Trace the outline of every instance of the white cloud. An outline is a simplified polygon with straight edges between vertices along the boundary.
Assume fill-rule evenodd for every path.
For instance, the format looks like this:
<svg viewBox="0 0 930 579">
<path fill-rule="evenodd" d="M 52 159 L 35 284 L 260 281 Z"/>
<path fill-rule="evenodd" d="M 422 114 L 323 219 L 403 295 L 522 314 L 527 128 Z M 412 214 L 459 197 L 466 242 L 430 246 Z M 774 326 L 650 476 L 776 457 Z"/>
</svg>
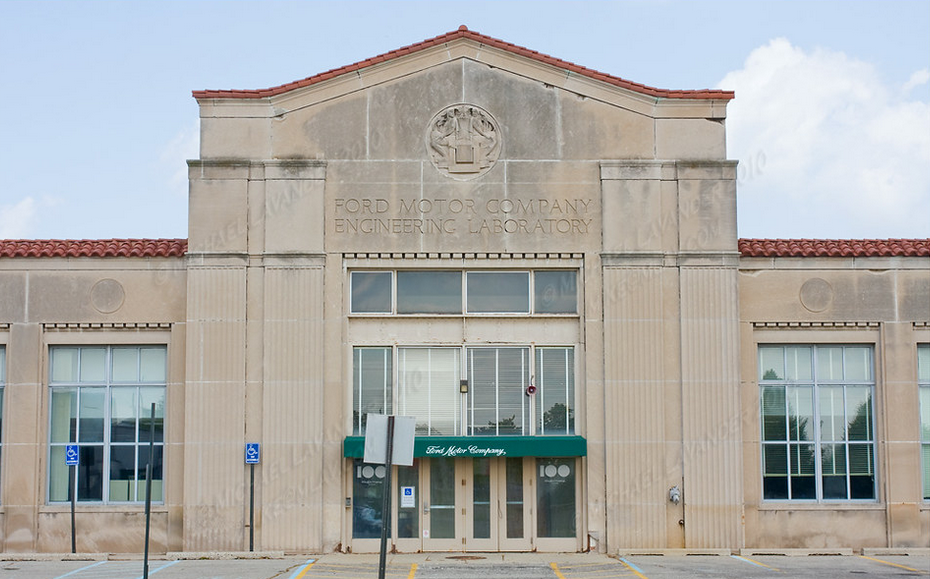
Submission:
<svg viewBox="0 0 930 579">
<path fill-rule="evenodd" d="M 170 175 L 168 179 L 171 192 L 176 195 L 187 196 L 188 180 L 187 160 L 199 158 L 199 119 L 195 119 L 191 125 L 181 129 L 169 143 L 165 145 L 159 156 L 160 164 L 163 171 Z"/>
<path fill-rule="evenodd" d="M 904 93 L 908 93 L 912 88 L 926 84 L 930 79 L 930 69 L 924 68 L 913 73 L 907 82 L 903 85 L 902 90 Z"/>
<path fill-rule="evenodd" d="M 10 205 L 0 205 L 0 239 L 23 239 L 29 236 L 36 217 L 36 202 L 30 197 L 26 197 L 17 203 Z"/>
<path fill-rule="evenodd" d="M 728 73 L 719 86 L 736 91 L 736 98 L 729 104 L 727 125 L 729 156 L 740 160 L 738 198 L 741 237 L 930 237 L 930 103 L 908 97 L 909 89 L 928 81 L 927 70 L 916 72 L 903 87 L 895 89 L 884 83 L 872 65 L 824 48 L 806 52 L 784 39 L 776 39 L 750 53 L 742 69 Z"/>
</svg>

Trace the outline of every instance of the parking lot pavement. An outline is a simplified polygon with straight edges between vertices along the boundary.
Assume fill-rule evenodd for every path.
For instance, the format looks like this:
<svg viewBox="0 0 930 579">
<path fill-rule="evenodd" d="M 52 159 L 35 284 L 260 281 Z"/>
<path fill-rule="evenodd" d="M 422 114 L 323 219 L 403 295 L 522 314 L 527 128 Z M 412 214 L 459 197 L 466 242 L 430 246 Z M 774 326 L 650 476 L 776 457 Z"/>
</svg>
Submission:
<svg viewBox="0 0 930 579">
<path fill-rule="evenodd" d="M 392 579 L 623 579 L 677 579 L 685 577 L 735 579 L 775 578 L 780 577 L 820 579 L 839 577 L 893 578 L 930 576 L 930 556 L 820 556 L 652 555 L 629 555 L 618 558 L 597 554 L 511 553 L 501 554 L 421 553 L 417 554 L 393 554 L 388 557 L 386 576 Z M 378 555 L 327 554 L 314 556 L 261 559 L 150 560 L 149 575 L 153 579 L 308 579 L 325 577 L 351 579 L 374 578 L 378 576 Z M 142 579 L 142 561 L 94 560 L 72 561 L 0 561 L 0 579 Z"/>
<path fill-rule="evenodd" d="M 621 558 L 620 561 L 633 565 L 640 576 L 649 579 L 668 579 L 684 577 L 708 577 L 740 579 L 769 578 L 780 576 L 817 579 L 860 576 L 879 579 L 886 578 L 917 577 L 930 575 L 930 556 L 892 556 L 874 557 L 852 556 L 775 556 L 771 555 L 750 557 L 734 556 L 679 556 L 633 556 Z"/>
<path fill-rule="evenodd" d="M 307 558 L 295 559 L 280 559 L 208 560 L 150 560 L 149 565 L 149 577 L 157 579 L 288 579 L 293 570 L 307 563 Z M 142 560 L 122 561 L 115 560 L 85 561 L 37 561 L 17 560 L 13 561 L 0 561 L 0 579 L 140 579 L 143 575 L 143 564 Z"/>
</svg>

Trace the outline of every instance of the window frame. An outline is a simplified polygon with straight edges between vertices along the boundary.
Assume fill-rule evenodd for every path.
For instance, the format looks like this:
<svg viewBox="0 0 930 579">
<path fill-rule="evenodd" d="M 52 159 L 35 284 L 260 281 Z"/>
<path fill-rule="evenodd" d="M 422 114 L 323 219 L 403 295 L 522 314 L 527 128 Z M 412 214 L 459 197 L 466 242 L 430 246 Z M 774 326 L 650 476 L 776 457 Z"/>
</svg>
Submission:
<svg viewBox="0 0 930 579">
<path fill-rule="evenodd" d="M 68 481 L 64 485 L 66 496 L 70 485 L 77 492 L 81 475 L 78 468 L 72 479 L 69 467 L 56 466 L 65 470 L 54 471 L 52 466 L 60 461 L 53 449 L 76 443 L 83 456 L 83 448 L 100 448 L 100 499 L 83 499 L 77 494 L 77 503 L 85 505 L 142 505 L 145 501 L 143 479 L 138 478 L 140 469 L 144 471 L 148 456 L 148 431 L 143 425 L 149 418 L 148 410 L 141 407 L 143 393 L 147 390 L 159 390 L 158 397 L 161 401 L 161 412 L 156 406 L 156 424 L 161 421 L 161 438 L 155 441 L 156 458 L 160 453 L 161 473 L 161 498 L 151 500 L 155 504 L 166 504 L 168 416 L 169 348 L 165 343 L 147 340 L 127 343 L 112 341 L 49 344 L 47 350 L 48 434 L 46 446 L 47 456 L 45 503 L 49 505 L 66 504 L 69 499 L 53 499 L 53 476 L 68 473 Z M 75 349 L 80 359 L 84 350 L 104 349 L 104 378 L 100 380 L 82 380 L 81 362 L 77 362 L 75 380 L 56 380 L 54 374 L 55 350 Z M 116 500 L 110 498 L 111 488 L 113 449 L 134 448 L 133 465 L 136 476 L 132 479 L 115 479 L 127 481 L 127 489 L 133 489 L 136 500 Z M 81 440 L 82 417 L 80 399 L 92 392 L 103 392 L 103 410 L 102 415 L 103 433 L 101 441 Z M 117 392 L 132 391 L 134 441 L 113 441 L 113 393 Z M 55 422 L 55 393 L 72 391 L 72 409 L 69 413 L 67 441 L 54 440 Z M 114 350 L 136 350 L 136 380 L 117 379 L 114 375 Z M 164 362 L 163 379 L 144 381 L 143 350 L 159 350 Z"/>
<path fill-rule="evenodd" d="M 463 314 L 465 310 L 466 291 L 465 284 L 466 277 L 465 272 L 457 270 L 433 269 L 400 269 L 391 271 L 393 284 L 392 288 L 393 302 L 392 313 L 401 316 L 458 316 Z M 458 297 L 451 293 L 448 297 L 452 303 L 458 302 L 457 308 L 453 311 L 401 311 L 401 302 L 406 303 L 409 297 L 401 295 L 401 279 L 406 274 L 420 275 L 437 274 L 449 274 L 449 279 L 457 277 L 450 274 L 458 274 Z"/>
<path fill-rule="evenodd" d="M 459 389 L 457 385 L 463 372 L 463 353 L 461 347 L 436 345 L 426 346 L 417 346 L 399 345 L 394 349 L 394 353 L 397 358 L 396 371 L 394 413 L 400 413 L 402 408 L 408 405 L 416 405 L 409 397 L 413 390 L 413 385 L 409 379 L 411 372 L 408 368 L 408 362 L 417 374 L 413 377 L 419 376 L 419 369 L 416 364 L 416 359 L 408 361 L 408 354 L 418 350 L 426 350 L 429 368 L 427 374 L 427 396 L 428 400 L 426 422 L 426 433 L 423 432 L 423 416 L 417 416 L 418 420 L 416 431 L 418 436 L 430 436 L 434 427 L 433 412 L 433 397 L 436 389 L 433 382 L 434 374 L 432 367 L 433 356 L 435 351 L 453 353 L 453 382 L 450 386 L 448 391 L 437 396 L 445 400 L 452 399 L 452 433 L 439 432 L 436 436 L 453 436 L 462 429 L 462 401 Z M 441 419 L 435 422 L 441 425 Z M 436 413 L 441 417 L 443 413 Z"/>
<path fill-rule="evenodd" d="M 349 272 L 349 281 L 348 304 L 350 313 L 358 315 L 387 315 L 396 310 L 396 306 L 395 287 L 396 287 L 395 274 L 394 270 L 354 270 Z M 389 311 L 380 311 L 376 310 L 370 311 L 359 311 L 357 312 L 352 309 L 354 305 L 355 279 L 355 274 L 387 274 L 389 286 Z"/>
<path fill-rule="evenodd" d="M 432 435 L 443 436 L 486 438 L 497 435 L 524 436 L 572 436 L 580 434 L 577 416 L 579 404 L 578 373 L 578 346 L 574 344 L 537 344 L 528 342 L 516 344 L 422 344 L 409 343 L 391 344 L 353 344 L 351 350 L 349 374 L 353 376 L 351 403 L 351 411 L 348 418 L 349 430 L 353 436 L 363 436 L 365 432 L 361 425 L 361 407 L 357 396 L 360 391 L 356 382 L 357 370 L 355 366 L 357 351 L 377 349 L 390 351 L 391 373 L 387 380 L 382 382 L 384 388 L 390 382 L 390 391 L 382 392 L 381 401 L 391 401 L 380 412 L 399 412 L 401 401 L 401 351 L 407 349 L 458 350 L 458 376 L 450 387 L 460 399 L 455 408 L 459 415 L 454 422 L 454 432 Z M 472 410 L 474 392 L 469 368 L 470 351 L 482 349 L 509 350 L 521 349 L 527 352 L 527 371 L 521 399 L 528 407 L 523 434 L 474 434 Z M 562 395 L 572 404 L 565 411 L 572 416 L 564 432 L 545 432 L 542 426 L 542 405 L 544 384 L 540 386 L 540 369 L 536 365 L 538 350 L 566 350 L 571 369 L 571 389 Z M 538 387 L 535 394 L 527 397 L 525 388 L 531 384 Z M 460 393 L 460 387 L 463 380 L 468 382 L 468 393 Z M 495 411 L 498 415 L 500 411 L 499 401 L 495 401 Z M 420 432 L 419 436 L 431 436 Z"/>
<path fill-rule="evenodd" d="M 764 503 L 817 504 L 873 504 L 879 502 L 879 474 L 876 403 L 876 379 L 877 373 L 874 342 L 802 342 L 758 341 L 756 345 L 756 362 L 755 375 L 758 391 L 760 480 L 761 499 Z M 789 379 L 788 375 L 765 379 L 762 351 L 767 348 L 781 348 L 783 374 L 787 368 L 788 348 L 808 348 L 810 352 L 810 377 Z M 846 498 L 824 497 L 824 447 L 842 445 L 845 449 L 844 461 L 846 485 Z M 789 388 L 810 388 L 812 433 L 808 439 L 792 439 L 789 426 L 791 418 L 788 396 Z M 814 480 L 813 498 L 793 498 L 792 494 L 793 450 L 803 445 L 813 446 Z M 766 447 L 787 448 L 785 477 L 787 486 L 787 498 L 766 498 L 765 482 L 766 478 Z M 835 389 L 841 387 L 843 402 L 844 437 L 838 440 L 824 438 L 822 423 L 827 420 L 821 407 L 822 392 L 829 388 Z M 870 406 L 868 430 L 870 437 L 866 440 L 849 438 L 849 420 L 851 403 L 847 389 L 867 386 Z M 869 447 L 871 456 L 872 498 L 853 498 L 853 471 L 850 459 L 852 447 Z M 764 396 L 766 389 L 783 388 L 786 411 L 780 415 L 785 423 L 785 438 L 766 440 L 766 418 L 765 409 Z M 839 379 L 821 378 L 818 349 L 841 348 L 843 377 Z M 847 378 L 846 348 L 866 348 L 869 353 L 867 379 Z"/>
<path fill-rule="evenodd" d="M 493 268 L 469 268 L 465 269 L 433 268 L 400 268 L 379 269 L 365 268 L 352 269 L 348 271 L 348 286 L 346 310 L 350 317 L 378 317 L 391 316 L 414 317 L 467 317 L 486 316 L 529 317 L 534 316 L 579 317 L 581 308 L 579 286 L 580 267 L 568 267 L 536 268 L 532 267 L 499 269 Z M 399 304 L 399 274 L 407 272 L 456 272 L 461 274 L 459 299 L 460 307 L 458 312 L 400 312 Z M 485 274 L 525 274 L 527 278 L 526 310 L 506 310 L 494 311 L 469 309 L 468 278 L 470 273 Z M 570 273 L 574 275 L 574 284 L 570 284 L 574 293 L 574 311 L 539 311 L 544 308 L 538 304 L 537 285 L 537 273 Z M 390 310 L 372 311 L 356 310 L 354 301 L 355 285 L 355 274 L 377 274 L 375 273 L 390 274 Z"/>
<path fill-rule="evenodd" d="M 917 360 L 916 365 L 919 405 L 918 434 L 921 457 L 921 471 L 922 475 L 921 486 L 922 501 L 930 504 L 930 343 L 918 343 L 916 348 Z"/>
<path fill-rule="evenodd" d="M 2 475 L 4 462 L 3 461 L 4 455 L 3 451 L 4 431 L 3 427 L 5 407 L 5 397 L 6 375 L 7 364 L 6 355 L 6 344 L 0 341 L 0 475 Z M 0 493 L 1 498 L 3 493 Z"/>
<path fill-rule="evenodd" d="M 535 277 L 533 270 L 464 270 L 464 292 L 465 314 L 476 315 L 530 315 L 535 313 L 533 299 L 535 293 L 533 281 Z M 469 277 L 491 276 L 495 275 L 502 276 L 516 276 L 521 274 L 526 278 L 526 296 L 511 296 L 511 299 L 521 299 L 525 297 L 526 309 L 506 309 L 502 310 L 484 309 L 479 309 L 478 296 L 476 296 L 474 305 L 469 290 Z"/>
</svg>

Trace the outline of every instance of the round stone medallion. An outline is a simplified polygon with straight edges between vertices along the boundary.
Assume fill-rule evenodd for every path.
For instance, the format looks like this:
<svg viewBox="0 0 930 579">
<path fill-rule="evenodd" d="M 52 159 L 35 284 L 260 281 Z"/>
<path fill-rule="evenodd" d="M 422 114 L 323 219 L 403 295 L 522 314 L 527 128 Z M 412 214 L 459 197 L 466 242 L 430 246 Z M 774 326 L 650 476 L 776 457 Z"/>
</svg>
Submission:
<svg viewBox="0 0 930 579">
<path fill-rule="evenodd" d="M 91 290 L 91 302 L 93 306 L 98 312 L 108 314 L 117 311 L 123 304 L 125 296 L 125 292 L 123 286 L 116 280 L 107 278 L 97 281 Z"/>
<path fill-rule="evenodd" d="M 438 171 L 453 179 L 466 180 L 481 176 L 491 169 L 498 159 L 501 150 L 502 142 L 499 124 L 487 111 L 476 105 L 461 103 L 446 107 L 431 118 L 426 135 L 426 145 L 429 158 Z"/>
<path fill-rule="evenodd" d="M 822 312 L 830 306 L 833 300 L 834 295 L 834 291 L 831 285 L 825 280 L 821 278 L 811 278 L 802 285 L 799 296 L 801 304 L 808 310 L 814 313 Z"/>
</svg>

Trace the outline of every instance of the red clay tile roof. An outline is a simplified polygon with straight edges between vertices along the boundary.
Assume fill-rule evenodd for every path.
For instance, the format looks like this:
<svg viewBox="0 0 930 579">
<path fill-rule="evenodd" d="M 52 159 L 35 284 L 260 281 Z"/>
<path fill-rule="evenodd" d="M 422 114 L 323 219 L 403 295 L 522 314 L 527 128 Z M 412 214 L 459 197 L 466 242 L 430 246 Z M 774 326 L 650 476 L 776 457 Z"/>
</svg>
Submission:
<svg viewBox="0 0 930 579">
<path fill-rule="evenodd" d="M 369 66 L 391 60 L 458 39 L 463 38 L 519 55 L 587 77 L 653 97 L 680 99 L 734 99 L 734 92 L 714 89 L 690 90 L 675 90 L 659 89 L 606 74 L 472 31 L 463 25 L 457 30 L 445 34 L 349 65 L 286 84 L 265 89 L 247 90 L 199 90 L 192 93 L 195 98 L 224 98 L 255 99 L 275 96 L 291 90 L 308 86 L 348 73 L 356 72 Z"/>
<path fill-rule="evenodd" d="M 837 239 L 833 240 L 813 239 L 740 239 L 738 245 L 742 257 L 873 257 L 886 256 L 925 257 L 930 256 L 930 239 Z"/>
<path fill-rule="evenodd" d="M 738 239 L 738 247 L 742 257 L 877 257 L 881 256 L 930 257 L 930 239 L 856 239 L 834 240 L 810 239 Z M 106 239 L 102 240 L 0 240 L 0 258 L 31 257 L 178 257 L 186 254 L 188 243 L 186 239 Z"/>
<path fill-rule="evenodd" d="M 0 240 L 0 258 L 29 257 L 174 257 L 183 256 L 187 250 L 187 239 L 105 239 L 103 240 Z"/>
</svg>

